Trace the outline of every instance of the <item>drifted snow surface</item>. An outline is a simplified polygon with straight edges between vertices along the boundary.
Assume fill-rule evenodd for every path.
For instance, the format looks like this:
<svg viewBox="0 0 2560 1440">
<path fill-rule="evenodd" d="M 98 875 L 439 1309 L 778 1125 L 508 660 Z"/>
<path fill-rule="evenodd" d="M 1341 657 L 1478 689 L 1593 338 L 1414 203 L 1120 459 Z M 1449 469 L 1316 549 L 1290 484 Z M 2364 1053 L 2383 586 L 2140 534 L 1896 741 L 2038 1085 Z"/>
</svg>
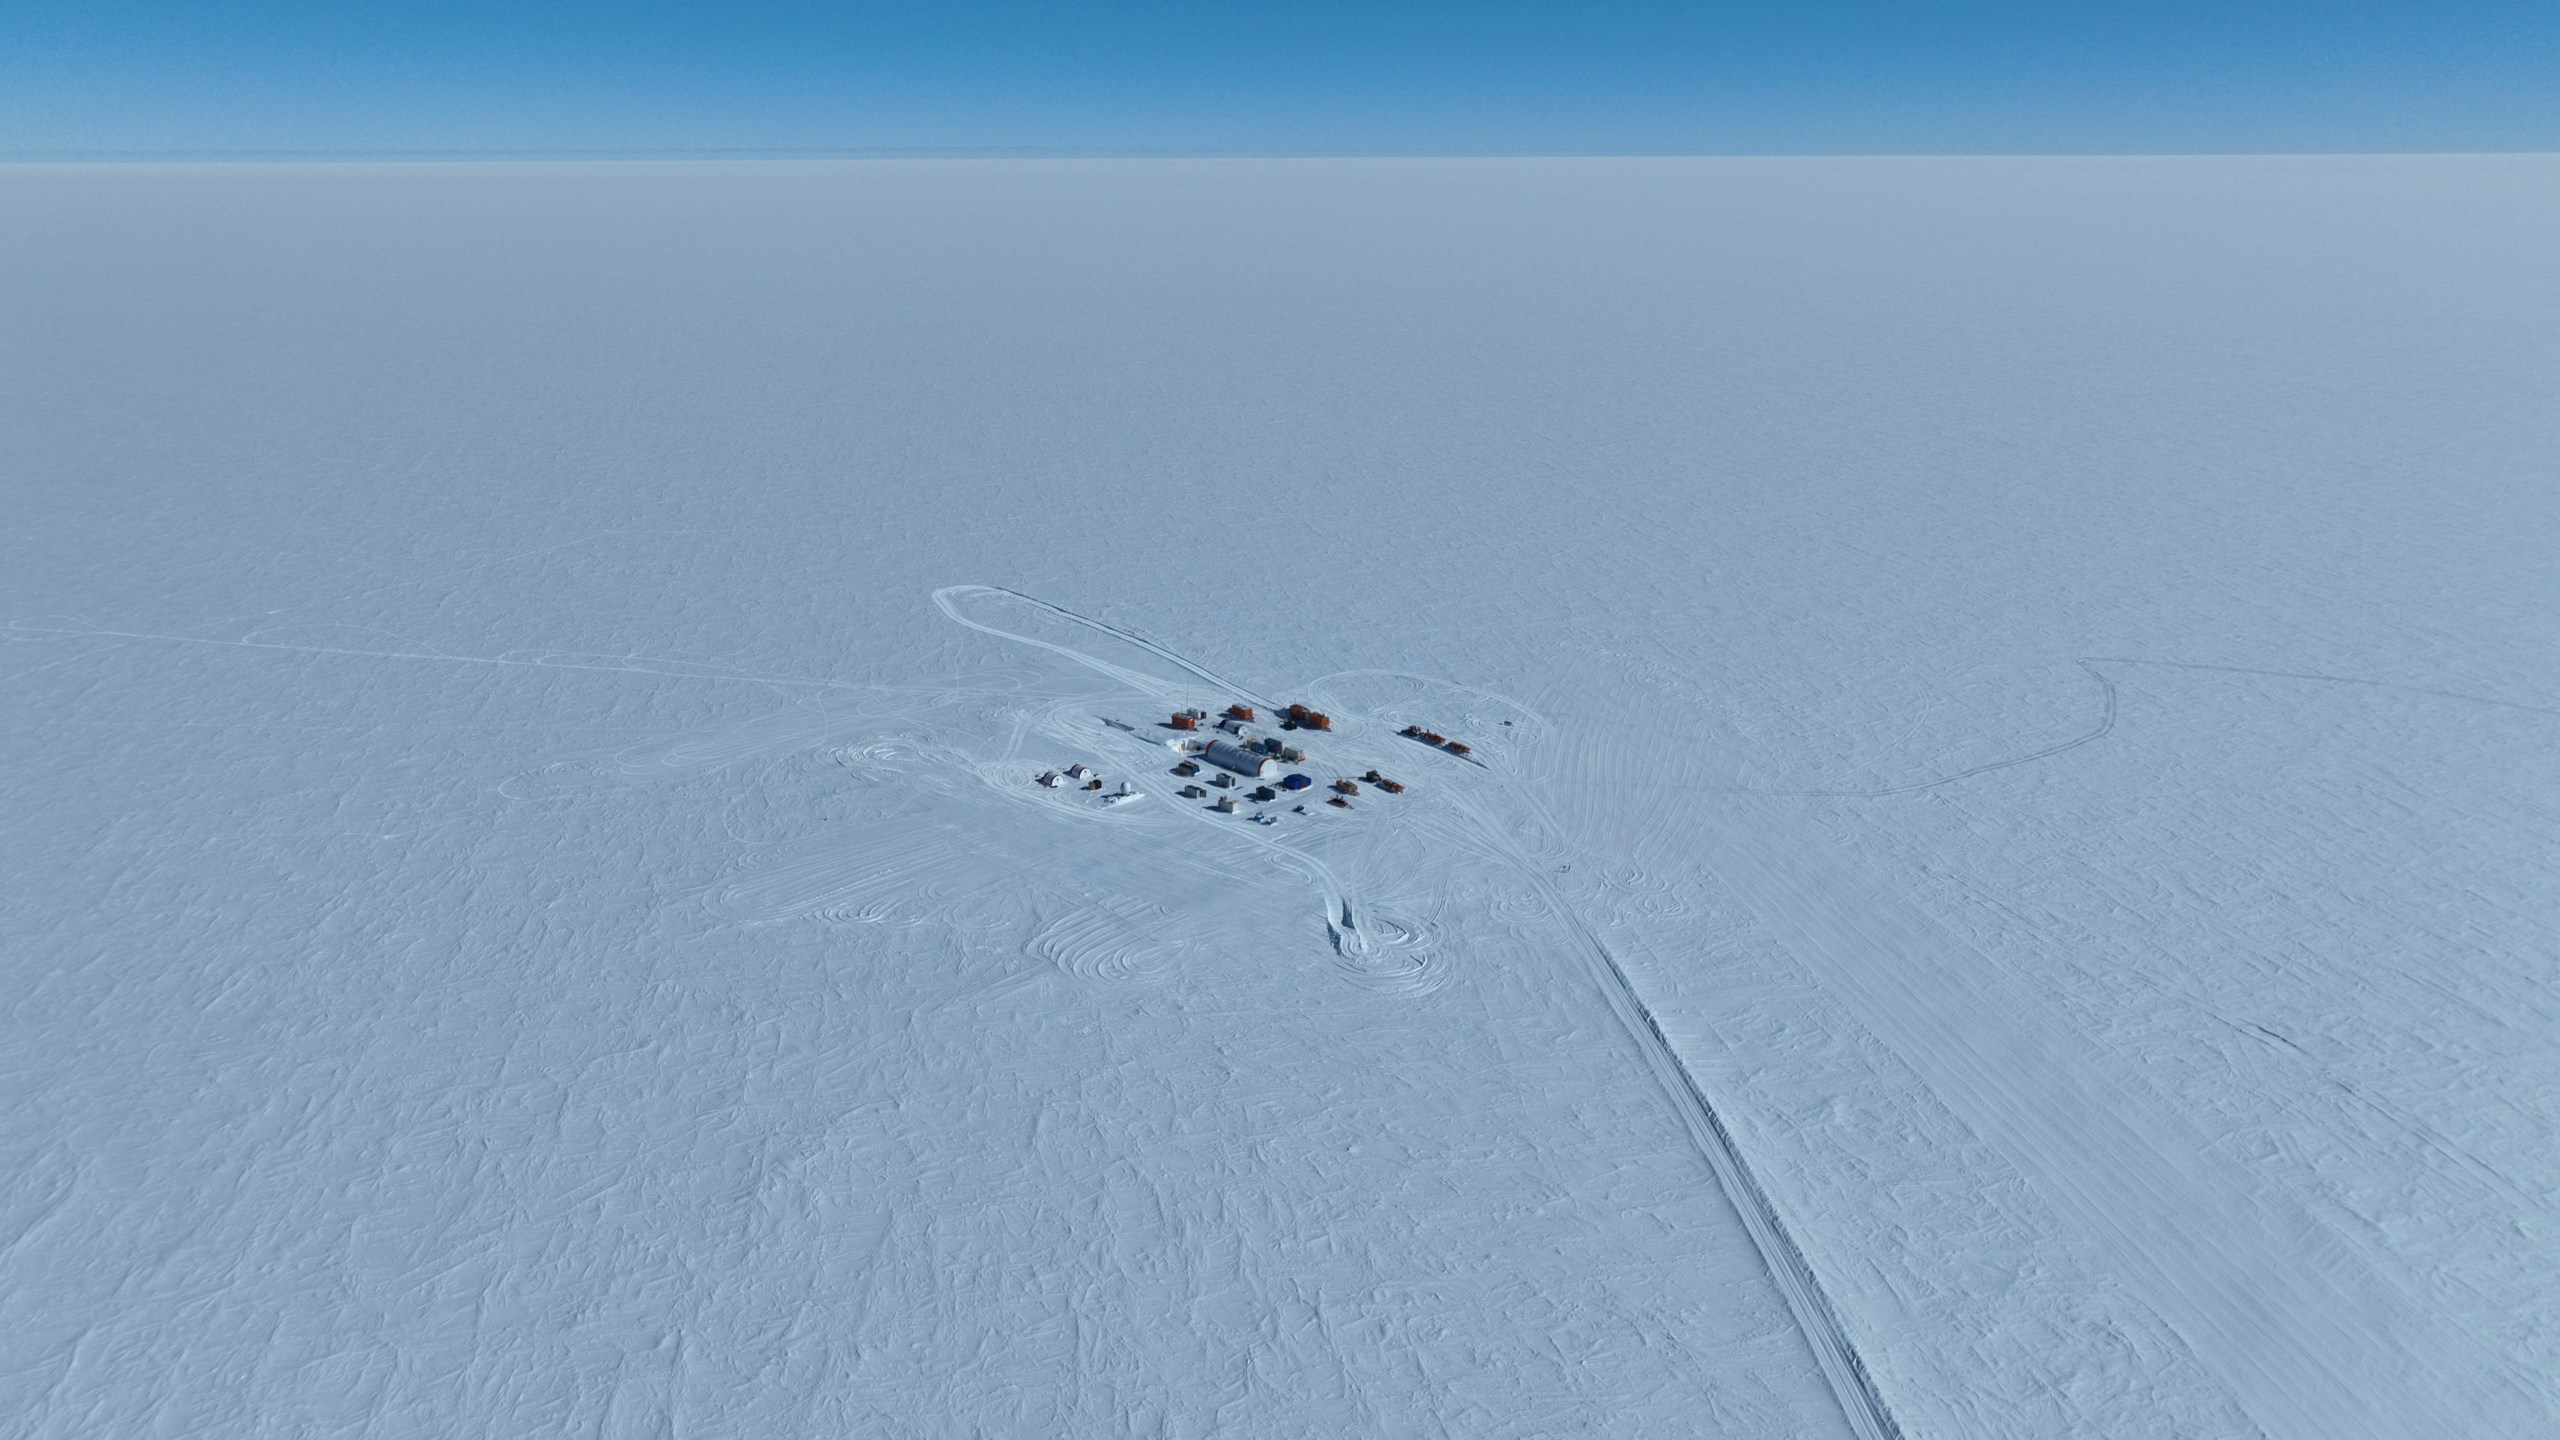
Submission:
<svg viewBox="0 0 2560 1440">
<path fill-rule="evenodd" d="M 13 1436 L 378 1435 L 2533 1437 L 2560 1430 L 2560 268 L 2560 161 L 2460 159 L 117 167 L 0 171 L 0 720 L 10 898 L 0 909 L 0 1429 Z M 1260 827 L 1179 798 L 1159 720 L 1238 699 L 1330 711 L 1305 770 L 1407 783 Z M 1030 784 L 1079 760 L 1144 801 Z M 1411 723 L 1468 740 L 1465 760 L 1398 736 Z"/>
</svg>

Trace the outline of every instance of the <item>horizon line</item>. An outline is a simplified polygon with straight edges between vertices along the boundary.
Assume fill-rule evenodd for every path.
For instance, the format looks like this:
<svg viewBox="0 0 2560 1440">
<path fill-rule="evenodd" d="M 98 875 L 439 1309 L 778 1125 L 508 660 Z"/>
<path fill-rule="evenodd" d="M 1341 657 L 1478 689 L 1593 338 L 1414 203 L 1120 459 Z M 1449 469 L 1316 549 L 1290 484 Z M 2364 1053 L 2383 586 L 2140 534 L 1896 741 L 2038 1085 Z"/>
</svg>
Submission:
<svg viewBox="0 0 2560 1440">
<path fill-rule="evenodd" d="M 589 147 L 338 149 L 160 149 L 0 150 L 0 164 L 216 164 L 669 162 L 879 160 L 1439 160 L 1896 159 L 2463 158 L 2554 156 L 2560 149 L 2430 150 L 1949 150 L 1945 151 L 1783 150 L 1667 150 L 1185 149 L 1165 147 L 851 146 L 845 147 Z"/>
</svg>

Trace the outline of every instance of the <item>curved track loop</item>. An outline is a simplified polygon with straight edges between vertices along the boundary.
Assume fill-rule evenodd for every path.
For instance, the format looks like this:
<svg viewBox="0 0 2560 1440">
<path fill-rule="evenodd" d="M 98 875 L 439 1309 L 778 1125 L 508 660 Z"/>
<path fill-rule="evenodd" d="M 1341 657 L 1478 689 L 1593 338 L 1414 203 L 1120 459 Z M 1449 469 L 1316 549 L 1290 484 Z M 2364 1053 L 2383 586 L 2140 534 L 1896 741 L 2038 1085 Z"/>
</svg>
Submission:
<svg viewBox="0 0 2560 1440">
<path fill-rule="evenodd" d="M 1450 961 L 1440 946 L 1437 932 L 1425 926 L 1411 925 L 1370 915 L 1364 935 L 1374 943 L 1359 952 L 1336 948 L 1336 968 L 1354 985 L 1381 993 L 1414 996 L 1430 993 L 1445 984 L 1451 972 Z"/>
<path fill-rule="evenodd" d="M 2031 750 L 1916 781 L 1890 786 L 1855 788 L 1777 788 L 1659 780 L 1632 781 L 1588 778 L 1581 783 L 1600 788 L 1662 790 L 1775 798 L 1829 799 L 1878 799 L 1928 791 L 1990 773 L 2027 765 L 2094 743 L 2111 734 L 2117 719 L 2118 695 L 2114 681 L 2097 667 L 2102 663 L 2132 663 L 2083 659 L 2075 662 L 2099 688 L 2099 715 L 2087 730 L 2063 740 Z"/>
<path fill-rule="evenodd" d="M 980 585 L 955 585 L 933 591 L 932 599 L 947 617 L 969 629 L 1049 651 L 1106 674 L 1150 695 L 1176 695 L 1179 689 L 1167 686 L 1161 679 L 1111 663 L 1072 648 L 1006 630 L 969 618 L 956 603 L 957 598 L 973 594 L 1001 596 L 1108 636 L 1160 658 L 1217 689 L 1234 694 L 1269 710 L 1278 708 L 1273 701 L 1203 667 L 1153 641 L 1126 630 L 1006 588 Z"/>
<path fill-rule="evenodd" d="M 1181 958 L 1180 947 L 1153 941 L 1147 937 L 1161 926 L 1147 922 L 1162 919 L 1160 910 L 1151 916 L 1125 907 L 1105 905 L 1070 912 L 1044 927 L 1029 945 L 1032 952 L 1080 981 L 1105 984 L 1143 984 L 1164 981 L 1177 971 Z"/>
<path fill-rule="evenodd" d="M 1592 779 L 1584 783 L 1619 788 L 1668 789 L 1777 798 L 1878 799 L 1927 791 L 1991 773 L 2027 765 L 2094 743 L 2110 735 L 2118 718 L 2119 698 L 2116 683 L 2101 666 L 2131 666 L 2267 678 L 2363 688 L 2457 702 L 2547 718 L 2560 717 L 2560 710 L 2475 693 L 2348 675 L 2117 656 L 2085 656 L 2073 661 L 2100 690 L 2099 717 L 2082 733 L 2043 747 L 1900 785 L 1860 788 L 1772 788 L 1655 781 L 1637 782 Z"/>
</svg>

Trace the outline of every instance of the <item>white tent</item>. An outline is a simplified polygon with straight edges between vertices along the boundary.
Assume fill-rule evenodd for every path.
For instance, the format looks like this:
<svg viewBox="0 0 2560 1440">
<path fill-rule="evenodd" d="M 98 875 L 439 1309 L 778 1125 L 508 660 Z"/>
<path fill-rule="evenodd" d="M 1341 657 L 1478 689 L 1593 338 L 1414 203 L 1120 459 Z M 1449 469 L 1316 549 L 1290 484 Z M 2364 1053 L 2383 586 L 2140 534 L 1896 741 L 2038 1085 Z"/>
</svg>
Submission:
<svg viewBox="0 0 2560 1440">
<path fill-rule="evenodd" d="M 1202 753 L 1202 759 L 1221 768 L 1249 778 L 1266 778 L 1278 769 L 1276 760 L 1253 753 L 1230 741 L 1218 740 L 1212 742 Z"/>
</svg>

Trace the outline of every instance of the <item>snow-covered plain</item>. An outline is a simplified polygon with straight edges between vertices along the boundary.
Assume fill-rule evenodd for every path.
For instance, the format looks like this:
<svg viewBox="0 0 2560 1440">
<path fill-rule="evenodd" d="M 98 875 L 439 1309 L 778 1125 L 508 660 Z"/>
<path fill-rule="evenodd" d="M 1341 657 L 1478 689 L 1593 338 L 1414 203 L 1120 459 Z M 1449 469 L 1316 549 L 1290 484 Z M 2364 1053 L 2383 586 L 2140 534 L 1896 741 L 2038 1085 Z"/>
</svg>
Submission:
<svg viewBox="0 0 2560 1440">
<path fill-rule="evenodd" d="M 1 828 L 0 1431 L 8 1434 L 2531 1437 L 2560 1431 L 2560 160 L 2364 159 L 16 167 L 0 171 Z M 1329 710 L 1305 768 L 1409 785 L 1259 827 L 1177 798 L 1157 720 L 1238 699 Z M 1148 793 L 1127 805 L 1029 782 L 1073 760 Z M 1398 736 L 1411 723 L 1469 740 L 1464 760 Z"/>
</svg>

